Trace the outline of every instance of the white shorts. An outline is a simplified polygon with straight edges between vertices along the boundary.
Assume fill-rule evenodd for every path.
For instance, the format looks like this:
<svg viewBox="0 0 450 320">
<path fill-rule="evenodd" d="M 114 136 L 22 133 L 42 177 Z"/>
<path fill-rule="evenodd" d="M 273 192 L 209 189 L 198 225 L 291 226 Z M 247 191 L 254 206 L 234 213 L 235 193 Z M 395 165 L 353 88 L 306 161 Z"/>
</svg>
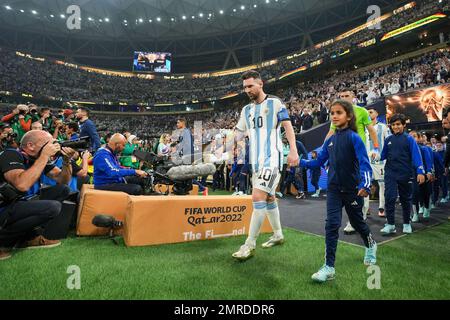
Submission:
<svg viewBox="0 0 450 320">
<path fill-rule="evenodd" d="M 371 164 L 372 169 L 373 173 L 373 180 L 380 181 L 384 181 L 384 165 L 376 164 Z"/>
<path fill-rule="evenodd" d="M 253 173 L 252 182 L 253 188 L 263 191 L 267 193 L 272 196 L 275 195 L 276 189 L 279 183 L 281 176 L 280 171 L 279 173 L 279 168 L 270 168 L 266 167 L 261 169 L 257 172 Z"/>
</svg>

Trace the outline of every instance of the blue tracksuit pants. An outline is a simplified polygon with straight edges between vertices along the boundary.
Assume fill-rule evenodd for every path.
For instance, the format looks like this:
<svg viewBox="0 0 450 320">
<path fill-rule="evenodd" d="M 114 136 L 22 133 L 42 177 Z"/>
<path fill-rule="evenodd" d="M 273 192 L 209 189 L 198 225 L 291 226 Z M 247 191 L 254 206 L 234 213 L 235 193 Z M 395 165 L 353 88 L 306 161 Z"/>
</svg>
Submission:
<svg viewBox="0 0 450 320">
<path fill-rule="evenodd" d="M 390 174 L 385 174 L 385 209 L 387 220 L 389 225 L 395 225 L 395 207 L 396 201 L 398 196 L 400 196 L 400 201 L 402 206 L 403 214 L 403 224 L 410 224 L 410 218 L 412 202 L 413 181 L 409 179 L 407 180 L 403 180 L 395 178 L 395 176 Z"/>
<path fill-rule="evenodd" d="M 362 210 L 363 204 L 363 198 L 358 196 L 356 190 L 353 192 L 343 192 L 329 189 L 327 192 L 327 215 L 325 228 L 326 234 L 326 264 L 331 267 L 334 267 L 338 240 L 339 236 L 339 229 L 341 225 L 342 215 L 342 208 L 345 207 L 348 216 L 351 224 L 354 228 L 361 236 L 366 247 L 370 247 L 373 242 L 370 230 L 363 218 Z"/>
</svg>

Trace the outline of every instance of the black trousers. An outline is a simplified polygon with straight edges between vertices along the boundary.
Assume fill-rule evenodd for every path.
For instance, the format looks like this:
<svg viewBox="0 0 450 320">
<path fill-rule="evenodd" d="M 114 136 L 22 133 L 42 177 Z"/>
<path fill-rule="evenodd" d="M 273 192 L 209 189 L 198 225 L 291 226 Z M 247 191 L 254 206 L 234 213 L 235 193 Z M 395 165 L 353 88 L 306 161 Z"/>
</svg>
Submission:
<svg viewBox="0 0 450 320">
<path fill-rule="evenodd" d="M 65 185 L 57 185 L 52 187 L 41 190 L 39 200 L 19 201 L 13 204 L 9 205 L 0 212 L 0 247 L 11 247 L 20 242 L 29 240 L 37 236 L 42 235 L 48 222 L 59 214 L 62 206 L 61 202 L 68 198 L 71 189 Z"/>
<path fill-rule="evenodd" d="M 96 184 L 95 189 L 99 190 L 112 191 L 119 191 L 124 192 L 130 195 L 142 195 L 144 192 L 143 184 L 144 182 L 142 178 L 131 176 L 130 177 L 126 177 L 126 179 L 127 183 L 120 183 L 101 185 L 97 185 Z"/>
</svg>

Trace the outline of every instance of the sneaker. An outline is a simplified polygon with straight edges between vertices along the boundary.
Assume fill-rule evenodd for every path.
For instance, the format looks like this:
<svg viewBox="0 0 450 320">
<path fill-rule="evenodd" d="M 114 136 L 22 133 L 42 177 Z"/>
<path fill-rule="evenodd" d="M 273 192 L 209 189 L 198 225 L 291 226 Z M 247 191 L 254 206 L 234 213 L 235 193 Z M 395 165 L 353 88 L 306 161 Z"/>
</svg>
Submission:
<svg viewBox="0 0 450 320">
<path fill-rule="evenodd" d="M 3 260 L 5 260 L 11 258 L 11 254 L 10 251 L 4 249 L 0 249 L 0 261 Z"/>
<path fill-rule="evenodd" d="M 417 223 L 415 222 L 419 222 L 419 215 L 418 213 L 414 213 L 412 218 L 411 221 L 412 222 Z"/>
<path fill-rule="evenodd" d="M 442 198 L 440 201 L 440 203 L 447 203 L 448 201 L 448 199 L 446 198 Z"/>
<path fill-rule="evenodd" d="M 430 210 L 435 209 L 435 205 L 432 201 L 430 204 Z"/>
<path fill-rule="evenodd" d="M 304 193 L 303 192 L 299 192 L 296 196 L 296 199 L 305 199 L 306 197 Z"/>
<path fill-rule="evenodd" d="M 377 245 L 375 242 L 374 245 L 372 247 L 368 248 L 365 249 L 364 264 L 364 265 L 368 266 L 377 264 L 376 263 L 376 259 Z"/>
<path fill-rule="evenodd" d="M 283 194 L 280 192 L 276 192 L 276 197 L 281 198 L 283 198 Z"/>
<path fill-rule="evenodd" d="M 418 213 L 421 214 L 423 214 L 424 210 L 424 207 L 420 206 L 419 209 Z"/>
<path fill-rule="evenodd" d="M 322 283 L 326 281 L 333 280 L 335 277 L 335 269 L 334 267 L 330 267 L 326 265 L 324 265 L 317 271 L 319 272 L 314 273 L 311 278 L 314 281 Z"/>
<path fill-rule="evenodd" d="M 383 208 L 379 208 L 378 212 L 378 216 L 381 217 L 385 217 L 386 215 L 385 214 L 385 210 Z"/>
<path fill-rule="evenodd" d="M 351 225 L 349 221 L 344 229 L 344 233 L 347 234 L 351 234 L 356 232 L 354 228 Z"/>
<path fill-rule="evenodd" d="M 55 247 L 60 245 L 62 243 L 58 240 L 50 240 L 45 238 L 41 235 L 36 237 L 35 238 L 24 243 L 17 248 L 22 249 L 31 249 L 46 248 L 50 248 Z"/>
<path fill-rule="evenodd" d="M 424 208 L 423 217 L 425 219 L 429 219 L 430 217 L 430 213 L 431 209 Z"/>
<path fill-rule="evenodd" d="M 384 228 L 380 230 L 383 235 L 395 234 L 396 232 L 395 225 L 385 224 Z"/>
<path fill-rule="evenodd" d="M 284 237 L 277 237 L 274 235 L 272 235 L 267 242 L 263 243 L 262 246 L 264 248 L 270 248 L 274 246 L 283 244 L 285 242 Z"/>
<path fill-rule="evenodd" d="M 403 224 L 403 233 L 407 234 L 411 234 L 412 233 L 412 229 L 411 224 Z"/>
<path fill-rule="evenodd" d="M 315 192 L 317 193 L 312 194 L 311 197 L 314 198 L 318 198 L 320 196 L 319 193 Z"/>
<path fill-rule="evenodd" d="M 244 261 L 250 258 L 254 255 L 255 248 L 249 246 L 245 244 L 240 247 L 239 251 L 236 252 L 232 254 L 232 257 L 238 260 L 243 261 Z"/>
</svg>

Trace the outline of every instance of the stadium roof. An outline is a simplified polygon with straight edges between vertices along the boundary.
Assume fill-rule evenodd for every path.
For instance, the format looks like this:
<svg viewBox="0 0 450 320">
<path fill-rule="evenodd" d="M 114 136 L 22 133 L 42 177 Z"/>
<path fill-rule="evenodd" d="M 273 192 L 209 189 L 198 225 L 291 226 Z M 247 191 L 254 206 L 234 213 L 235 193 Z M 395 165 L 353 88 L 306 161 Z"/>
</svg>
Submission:
<svg viewBox="0 0 450 320">
<path fill-rule="evenodd" d="M 211 59 L 205 64 L 216 65 L 225 68 L 232 64 L 237 66 L 270 57 L 287 53 L 321 40 L 337 30 L 336 25 L 347 25 L 352 21 L 368 17 L 366 10 L 369 5 L 377 4 L 382 8 L 398 6 L 407 1 L 369 0 L 184 0 L 2 0 L 0 10 L 0 45 L 81 61 L 91 59 L 115 61 L 130 59 L 133 50 L 164 51 L 172 52 L 178 58 L 209 55 Z M 80 28 L 70 30 L 67 25 L 69 19 L 74 17 L 71 11 L 67 12 L 69 5 L 77 5 L 80 9 Z M 273 50 L 274 44 L 283 40 L 283 47 Z M 218 55 L 220 59 L 213 62 L 212 55 Z M 111 67 L 121 69 L 118 64 L 111 63 Z"/>
</svg>

